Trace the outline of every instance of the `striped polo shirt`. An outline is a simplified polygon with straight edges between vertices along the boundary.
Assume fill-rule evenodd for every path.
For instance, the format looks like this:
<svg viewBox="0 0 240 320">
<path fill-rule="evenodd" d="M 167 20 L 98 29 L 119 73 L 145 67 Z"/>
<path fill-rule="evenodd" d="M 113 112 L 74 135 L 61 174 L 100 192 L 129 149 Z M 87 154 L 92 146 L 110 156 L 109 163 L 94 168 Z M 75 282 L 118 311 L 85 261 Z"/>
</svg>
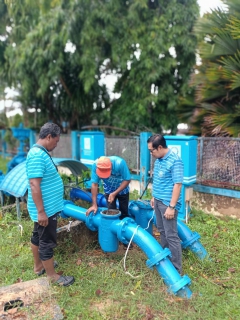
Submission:
<svg viewBox="0 0 240 320">
<path fill-rule="evenodd" d="M 96 173 L 96 165 L 97 159 L 93 164 L 92 169 L 91 182 L 94 183 L 99 183 L 101 179 L 103 182 L 103 186 L 105 194 L 109 194 L 113 192 L 118 189 L 122 182 L 126 180 L 131 180 L 131 175 L 125 160 L 123 158 L 116 156 L 110 156 L 109 159 L 111 160 L 112 166 L 111 174 L 109 178 L 100 179 Z M 123 195 L 129 193 L 129 186 L 126 187 L 126 188 L 119 192 L 119 195 Z"/>
<path fill-rule="evenodd" d="M 28 198 L 27 205 L 30 216 L 33 221 L 38 222 L 38 214 L 36 206 L 33 200 L 30 185 L 29 179 L 36 178 L 42 178 L 40 186 L 41 188 L 44 209 L 48 217 L 50 217 L 63 209 L 63 184 L 62 180 L 55 167 L 49 155 L 45 151 L 37 147 L 33 146 L 28 153 L 26 161 L 26 170 L 28 181 Z"/>
<path fill-rule="evenodd" d="M 172 193 L 174 184 L 183 182 L 183 169 L 184 171 L 183 163 L 180 157 L 170 149 L 167 154 L 162 158 L 155 159 L 153 174 L 153 179 L 152 196 L 156 199 L 161 201 L 167 206 L 169 205 L 172 197 Z M 181 207 L 181 196 L 180 196 L 176 205 L 176 210 L 179 210 Z"/>
</svg>

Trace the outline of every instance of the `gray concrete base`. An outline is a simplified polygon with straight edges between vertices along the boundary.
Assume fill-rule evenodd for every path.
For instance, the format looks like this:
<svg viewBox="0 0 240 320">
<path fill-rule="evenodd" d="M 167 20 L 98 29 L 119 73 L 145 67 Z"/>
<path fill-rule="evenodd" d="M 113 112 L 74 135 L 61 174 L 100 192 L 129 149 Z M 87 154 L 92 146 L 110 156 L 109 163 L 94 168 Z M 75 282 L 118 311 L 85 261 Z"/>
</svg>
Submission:
<svg viewBox="0 0 240 320">
<path fill-rule="evenodd" d="M 46 319 L 59 320 L 64 318 L 59 307 L 54 299 L 51 294 L 51 289 L 47 278 L 38 278 L 40 279 L 29 280 L 31 281 L 22 282 L 0 288 L 0 318 L 6 320 L 14 319 L 23 320 L 31 320 L 43 318 Z"/>
</svg>

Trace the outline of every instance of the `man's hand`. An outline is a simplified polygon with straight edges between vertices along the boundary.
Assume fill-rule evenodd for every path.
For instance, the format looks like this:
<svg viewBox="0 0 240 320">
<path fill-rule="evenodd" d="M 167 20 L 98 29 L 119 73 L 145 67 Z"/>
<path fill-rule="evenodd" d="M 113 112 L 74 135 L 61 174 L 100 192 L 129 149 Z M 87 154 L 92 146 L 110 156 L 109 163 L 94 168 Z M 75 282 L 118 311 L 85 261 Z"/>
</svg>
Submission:
<svg viewBox="0 0 240 320">
<path fill-rule="evenodd" d="M 41 226 L 46 227 L 48 224 L 48 218 L 45 212 L 38 212 L 38 224 Z"/>
<path fill-rule="evenodd" d="M 110 193 L 112 194 L 109 194 L 108 198 L 108 202 L 112 203 L 113 202 L 115 198 L 115 194 L 114 193 Z"/>
<path fill-rule="evenodd" d="M 150 201 L 150 204 L 153 209 L 154 207 L 154 198 L 152 197 Z"/>
<path fill-rule="evenodd" d="M 165 212 L 164 217 L 169 220 L 173 219 L 175 215 L 175 209 L 172 209 L 169 207 L 168 206 Z"/>
<path fill-rule="evenodd" d="M 98 208 L 97 205 L 92 205 L 86 212 L 86 216 L 88 216 L 92 211 L 95 215 L 96 213 Z"/>
</svg>

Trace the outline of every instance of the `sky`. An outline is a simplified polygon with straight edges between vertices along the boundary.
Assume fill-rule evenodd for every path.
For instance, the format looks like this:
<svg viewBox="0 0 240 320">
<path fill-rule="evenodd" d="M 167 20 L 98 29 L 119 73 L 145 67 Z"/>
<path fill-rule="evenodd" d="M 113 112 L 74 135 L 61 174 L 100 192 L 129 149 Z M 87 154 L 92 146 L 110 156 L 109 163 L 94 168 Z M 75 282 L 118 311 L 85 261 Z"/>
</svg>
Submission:
<svg viewBox="0 0 240 320">
<path fill-rule="evenodd" d="M 20 104 L 17 102 L 13 102 L 10 97 L 16 96 L 16 92 L 13 90 L 9 88 L 5 89 L 6 94 L 5 101 L 4 100 L 0 100 L 0 110 L 1 112 L 4 108 L 4 104 L 8 110 L 6 113 L 8 117 L 13 116 L 18 113 L 22 115 L 22 110 L 21 112 Z M 200 14 L 202 15 L 207 12 L 211 12 L 211 9 L 214 9 L 218 7 L 223 8 L 224 8 L 224 6 L 221 0 L 198 0 L 198 1 L 200 8 Z M 114 83 L 113 79 L 108 79 L 109 84 L 110 83 Z M 115 78 L 114 76 L 113 74 L 113 78 Z M 104 79 L 102 79 L 103 81 L 104 83 Z M 109 88 L 110 90 L 113 88 Z"/>
</svg>

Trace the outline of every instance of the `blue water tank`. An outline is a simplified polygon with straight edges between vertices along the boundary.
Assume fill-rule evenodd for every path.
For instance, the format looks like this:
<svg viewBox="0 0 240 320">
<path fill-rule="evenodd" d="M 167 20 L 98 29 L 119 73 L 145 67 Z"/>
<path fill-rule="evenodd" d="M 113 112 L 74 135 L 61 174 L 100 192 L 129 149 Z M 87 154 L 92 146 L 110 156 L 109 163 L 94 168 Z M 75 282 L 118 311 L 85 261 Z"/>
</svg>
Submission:
<svg viewBox="0 0 240 320">
<path fill-rule="evenodd" d="M 99 131 L 83 131 L 81 132 L 80 133 L 80 156 L 81 162 L 91 169 L 93 162 L 98 158 L 105 155 L 104 140 L 104 133 Z"/>
<path fill-rule="evenodd" d="M 197 166 L 197 136 L 165 136 L 166 141 L 168 147 L 178 154 L 183 161 L 184 165 L 184 185 L 191 185 L 196 182 Z"/>
<path fill-rule="evenodd" d="M 197 136 L 165 136 L 168 148 L 171 149 L 178 154 L 183 161 L 184 165 L 184 177 L 182 189 L 181 194 L 182 204 L 181 208 L 178 213 L 178 217 L 182 220 L 188 220 L 188 216 L 190 211 L 190 200 L 192 192 L 190 186 L 196 182 L 197 174 Z"/>
</svg>

